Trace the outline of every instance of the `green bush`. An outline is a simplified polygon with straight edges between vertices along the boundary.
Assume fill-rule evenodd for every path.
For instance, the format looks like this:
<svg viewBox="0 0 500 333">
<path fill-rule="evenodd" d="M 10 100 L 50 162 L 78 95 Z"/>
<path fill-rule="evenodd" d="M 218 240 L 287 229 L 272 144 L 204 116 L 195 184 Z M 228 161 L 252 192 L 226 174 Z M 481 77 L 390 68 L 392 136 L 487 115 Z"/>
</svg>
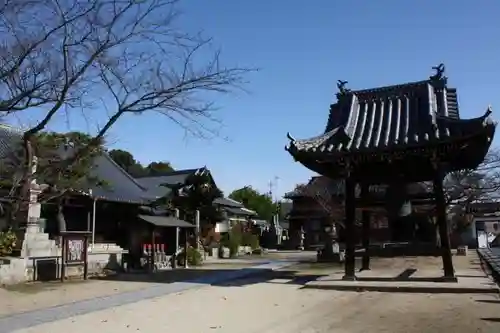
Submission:
<svg viewBox="0 0 500 333">
<path fill-rule="evenodd" d="M 188 265 L 193 266 L 198 266 L 202 264 L 203 260 L 202 254 L 196 249 L 190 246 L 188 249 L 187 253 L 188 257 Z M 184 264 L 185 252 L 186 251 L 182 251 L 177 257 L 177 262 L 180 267 Z"/>
<path fill-rule="evenodd" d="M 196 249 L 192 247 L 189 247 L 188 250 L 188 264 L 192 266 L 197 266 L 202 264 L 203 258 L 201 253 Z"/>
<path fill-rule="evenodd" d="M 234 257 L 238 255 L 240 243 L 238 239 L 232 238 L 230 238 L 229 241 L 229 245 L 230 257 Z"/>
<path fill-rule="evenodd" d="M 242 234 L 242 245 L 245 246 L 249 246 L 254 250 L 260 247 L 259 236 L 249 231 L 246 232 Z"/>
<path fill-rule="evenodd" d="M 238 253 L 239 248 L 242 243 L 242 234 L 241 229 L 239 225 L 235 225 L 226 235 L 224 235 L 220 243 L 223 247 L 225 247 L 229 248 L 230 253 L 230 257 L 235 257 Z"/>
<path fill-rule="evenodd" d="M 10 229 L 4 232 L 0 232 L 0 256 L 4 256 L 9 255 L 11 254 L 17 243 L 17 239 L 16 234 L 11 230 L 13 229 Z"/>
</svg>

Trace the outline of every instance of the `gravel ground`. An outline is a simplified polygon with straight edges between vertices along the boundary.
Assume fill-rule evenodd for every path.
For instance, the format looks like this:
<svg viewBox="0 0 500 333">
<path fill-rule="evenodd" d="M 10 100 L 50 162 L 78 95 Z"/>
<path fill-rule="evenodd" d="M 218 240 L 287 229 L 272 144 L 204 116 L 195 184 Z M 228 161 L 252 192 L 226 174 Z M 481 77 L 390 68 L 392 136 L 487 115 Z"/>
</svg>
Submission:
<svg viewBox="0 0 500 333">
<path fill-rule="evenodd" d="M 287 279 L 276 279 L 265 281 L 255 277 L 222 285 L 187 291 L 108 309 L 16 331 L 20 333 L 36 332 L 67 333 L 86 333 L 89 329 L 108 333 L 129 331 L 154 333 L 176 331 L 194 333 L 212 332 L 227 333 L 313 333 L 342 333 L 381 332 L 430 333 L 446 331 L 457 333 L 483 332 L 500 333 L 500 298 L 489 295 L 467 295 L 360 293 L 300 289 L 300 285 L 290 283 Z"/>
</svg>

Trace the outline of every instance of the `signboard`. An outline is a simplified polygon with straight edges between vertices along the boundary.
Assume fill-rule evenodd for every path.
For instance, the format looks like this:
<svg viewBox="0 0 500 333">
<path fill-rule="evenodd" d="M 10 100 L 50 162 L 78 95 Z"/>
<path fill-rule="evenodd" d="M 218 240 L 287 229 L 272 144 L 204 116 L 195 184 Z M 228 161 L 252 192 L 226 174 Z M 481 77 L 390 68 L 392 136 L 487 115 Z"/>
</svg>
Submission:
<svg viewBox="0 0 500 333">
<path fill-rule="evenodd" d="M 89 232 L 61 232 L 62 240 L 62 254 L 61 277 L 61 281 L 65 280 L 66 267 L 69 266 L 83 265 L 83 278 L 87 280 L 88 270 L 88 241 L 90 234 Z"/>
<path fill-rule="evenodd" d="M 85 260 L 85 237 L 79 237 L 77 238 L 72 238 L 66 239 L 66 243 L 65 245 L 66 249 L 65 254 L 65 259 L 66 263 L 83 263 Z"/>
</svg>

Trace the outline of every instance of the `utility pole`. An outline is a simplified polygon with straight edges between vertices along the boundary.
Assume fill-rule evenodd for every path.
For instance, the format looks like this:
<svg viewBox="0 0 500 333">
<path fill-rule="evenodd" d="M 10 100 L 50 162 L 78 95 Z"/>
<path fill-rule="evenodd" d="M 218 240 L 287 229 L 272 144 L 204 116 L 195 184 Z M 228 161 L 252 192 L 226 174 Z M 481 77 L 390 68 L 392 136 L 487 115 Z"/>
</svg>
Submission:
<svg viewBox="0 0 500 333">
<path fill-rule="evenodd" d="M 271 201 L 275 202 L 278 200 L 274 196 L 275 191 L 274 191 L 277 187 L 279 178 L 278 176 L 274 176 L 272 180 L 270 180 L 268 184 L 269 188 L 269 196 L 271 199 Z"/>
<path fill-rule="evenodd" d="M 271 200 L 274 204 L 277 204 L 278 200 L 277 199 L 274 195 L 275 194 L 275 190 L 277 186 L 279 178 L 278 176 L 274 176 L 272 180 L 269 181 L 269 196 Z M 282 244 L 281 243 L 281 232 L 279 228 L 279 219 L 278 212 L 274 211 L 272 223 L 275 231 L 276 233 L 276 245 Z"/>
</svg>

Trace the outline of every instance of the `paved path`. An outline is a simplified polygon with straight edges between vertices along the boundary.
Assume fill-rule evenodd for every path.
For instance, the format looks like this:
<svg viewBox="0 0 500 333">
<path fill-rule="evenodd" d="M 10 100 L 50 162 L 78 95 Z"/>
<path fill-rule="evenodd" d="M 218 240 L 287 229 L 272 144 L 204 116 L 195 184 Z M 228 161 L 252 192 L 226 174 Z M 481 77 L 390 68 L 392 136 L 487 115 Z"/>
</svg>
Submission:
<svg viewBox="0 0 500 333">
<path fill-rule="evenodd" d="M 289 262 L 276 261 L 249 268 L 222 272 L 224 273 L 214 272 L 214 273 L 189 282 L 176 282 L 168 284 L 157 283 L 142 289 L 122 292 L 106 296 L 89 299 L 67 304 L 46 308 L 0 317 L 0 333 L 11 332 L 17 329 L 29 327 L 89 313 L 150 299 L 161 296 L 178 293 L 186 290 L 209 285 L 247 276 L 290 265 Z"/>
<path fill-rule="evenodd" d="M 270 280 L 254 277 L 219 286 L 212 286 L 164 296 L 59 320 L 16 331 L 18 333 L 37 333 L 41 332 L 62 333 L 86 333 L 91 330 L 109 333 L 138 332 L 154 333 L 158 332 L 221 333 L 333 333 L 399 332 L 412 333 L 440 333 L 444 331 L 459 333 L 500 333 L 500 297 L 491 295 L 413 294 L 366 292 L 347 292 L 306 289 L 289 275 L 289 271 L 282 275 L 272 275 Z"/>
</svg>

